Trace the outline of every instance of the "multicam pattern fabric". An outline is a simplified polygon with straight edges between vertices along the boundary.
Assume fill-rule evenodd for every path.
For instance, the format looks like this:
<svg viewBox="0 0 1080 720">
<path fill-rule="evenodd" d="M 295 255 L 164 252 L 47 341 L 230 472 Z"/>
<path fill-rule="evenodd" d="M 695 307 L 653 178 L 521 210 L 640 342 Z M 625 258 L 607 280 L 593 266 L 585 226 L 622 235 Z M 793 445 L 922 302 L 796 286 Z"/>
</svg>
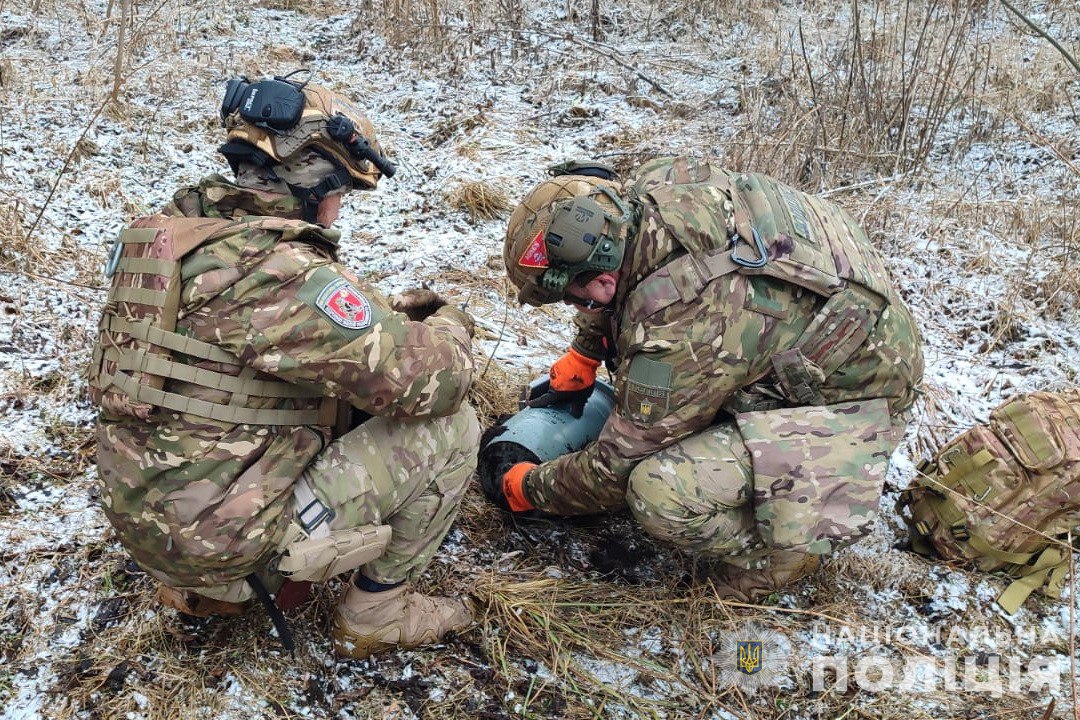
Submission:
<svg viewBox="0 0 1080 720">
<path fill-rule="evenodd" d="M 782 472 L 778 465 L 765 472 L 754 448 L 756 522 L 775 542 L 822 552 L 865 531 L 891 446 L 891 421 L 900 424 L 923 372 L 920 334 L 863 231 L 839 208 L 760 176 L 739 175 L 686 158 L 658 160 L 643 167 L 624 190 L 636 207 L 637 227 L 628 247 L 610 322 L 618 363 L 615 381 L 618 405 L 595 444 L 532 470 L 526 481 L 526 495 L 541 511 L 569 515 L 593 513 L 624 504 L 628 479 L 642 460 L 651 459 L 639 475 L 659 482 L 682 483 L 672 455 L 652 459 L 660 451 L 679 454 L 676 444 L 734 416 L 807 406 L 828 406 L 816 428 L 808 415 L 781 418 L 768 441 L 772 456 L 788 457 L 793 471 L 816 458 L 811 439 L 819 428 L 835 437 L 837 424 L 866 429 L 849 450 L 829 448 L 826 461 L 786 490 L 789 497 L 831 497 L 838 483 L 846 486 L 853 505 L 834 516 L 800 524 L 785 511 L 772 518 L 763 496 Z M 738 257 L 754 259 L 759 236 L 768 261 L 759 268 L 733 266 L 729 252 L 736 234 Z M 722 462 L 732 462 L 745 438 L 731 437 L 729 446 L 709 449 Z M 695 489 L 653 502 L 658 512 L 665 503 L 694 503 Z M 583 324 L 581 346 L 596 347 L 596 322 Z M 784 427 L 795 422 L 803 429 L 791 436 Z M 663 533 L 642 509 L 642 522 Z M 714 521 L 695 515 L 700 527 Z M 689 543 L 704 550 L 702 537 Z M 676 526 L 668 534 L 685 532 Z"/>
<path fill-rule="evenodd" d="M 336 233 L 302 223 L 298 230 L 244 229 L 207 242 L 183 259 L 178 332 L 218 345 L 239 358 L 240 365 L 206 364 L 207 369 L 252 380 L 283 380 L 335 397 L 373 415 L 402 419 L 446 416 L 456 413 L 472 378 L 470 342 L 458 310 L 446 307 L 420 323 L 394 312 L 378 292 L 335 261 Z M 102 411 L 97 429 L 100 484 L 104 509 L 133 558 L 150 573 L 174 587 L 220 586 L 260 569 L 278 549 L 292 516 L 292 485 L 330 439 L 330 427 L 233 424 L 159 409 L 146 420 Z M 173 216 L 240 218 L 261 213 L 282 217 L 299 217 L 299 204 L 292 196 L 267 196 L 234 186 L 217 175 L 179 194 L 163 213 Z M 371 315 L 365 327 L 348 328 L 333 322 L 317 303 L 319 292 L 332 281 L 342 281 L 368 301 Z M 166 391 L 252 408 L 289 407 L 294 400 L 244 396 L 171 379 Z"/>
<path fill-rule="evenodd" d="M 753 507 L 754 473 L 750 454 L 734 422 L 723 422 L 669 446 L 642 460 L 631 473 L 625 500 L 642 526 L 650 535 L 677 545 L 694 554 L 722 557 L 733 555 L 745 558 L 765 553 L 764 546 L 756 531 Z"/>
<path fill-rule="evenodd" d="M 758 533 L 768 547 L 828 555 L 869 533 L 877 514 L 881 491 L 890 457 L 900 433 L 894 438 L 890 428 L 887 402 L 882 398 L 829 405 L 788 408 L 740 414 L 735 421 L 754 462 L 754 510 Z"/>
<path fill-rule="evenodd" d="M 474 410 L 465 404 L 453 415 L 404 423 L 376 417 L 331 443 L 304 473 L 316 496 L 336 514 L 330 525 L 332 530 L 387 524 L 393 532 L 388 547 L 379 558 L 361 567 L 365 576 L 380 583 L 393 583 L 415 579 L 430 561 L 457 514 L 460 502 L 476 467 L 480 429 Z"/>
<path fill-rule="evenodd" d="M 301 187 L 313 187 L 337 169 L 335 165 L 318 152 L 313 150 L 303 150 L 281 163 L 272 167 L 266 167 L 244 162 L 238 163 L 236 184 L 250 189 L 281 194 L 290 194 L 289 184 Z M 343 194 L 351 189 L 347 183 L 338 188 L 330 191 L 326 195 Z"/>
<path fill-rule="evenodd" d="M 1032 590 L 1042 586 L 1043 593 L 1057 598 L 1068 575 L 1068 547 L 1049 542 L 1052 537 L 1063 541 L 1069 530 L 1080 524 L 1080 388 L 1059 392 L 1035 392 L 1013 398 L 992 411 L 988 424 L 979 424 L 944 445 L 931 461 L 923 464 L 913 485 L 902 493 L 898 506 L 907 516 L 915 551 L 971 565 L 986 571 L 1003 571 L 1019 579 L 998 601 L 1013 613 Z"/>
</svg>

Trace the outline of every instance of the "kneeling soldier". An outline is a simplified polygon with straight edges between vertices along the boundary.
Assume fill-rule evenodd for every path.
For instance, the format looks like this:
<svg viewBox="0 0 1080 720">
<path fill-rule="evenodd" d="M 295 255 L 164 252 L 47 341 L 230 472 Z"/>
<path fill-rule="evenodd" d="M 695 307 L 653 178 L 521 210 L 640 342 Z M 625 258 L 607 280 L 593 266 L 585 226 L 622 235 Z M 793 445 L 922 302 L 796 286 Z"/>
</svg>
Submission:
<svg viewBox="0 0 1080 720">
<path fill-rule="evenodd" d="M 235 183 L 215 174 L 180 192 L 159 214 L 138 219 L 121 233 L 108 266 L 111 283 L 92 369 L 92 394 L 102 407 L 97 430 L 101 501 L 124 546 L 143 569 L 164 584 L 159 595 L 166 603 L 191 614 L 234 613 L 253 596 L 262 599 L 287 641 L 287 628 L 270 596 L 280 604 L 297 582 L 319 581 L 356 569 L 334 616 L 334 647 L 342 655 L 359 658 L 385 648 L 433 643 L 471 623 L 471 611 L 462 600 L 421 595 L 404 584 L 424 571 L 451 525 L 475 465 L 478 424 L 474 411 L 462 402 L 472 374 L 471 318 L 424 289 L 388 300 L 337 261 L 338 232 L 332 229 L 344 192 L 375 189 L 379 177 L 395 172 L 375 140 L 371 123 L 353 103 L 323 88 L 278 78 L 256 82 L 231 80 L 220 112 L 229 137 L 221 149 L 236 175 Z"/>
<path fill-rule="evenodd" d="M 616 407 L 597 440 L 582 450 L 536 466 L 523 462 L 512 467 L 489 495 L 513 511 L 539 510 L 556 515 L 588 514 L 627 505 L 647 533 L 693 552 L 723 560 L 718 579 L 723 596 L 752 601 L 817 569 L 820 558 L 867 535 L 874 520 L 890 456 L 901 436 L 923 365 L 918 331 L 863 230 L 842 209 L 758 174 L 739 174 L 683 157 L 650 162 L 623 184 L 604 166 L 572 163 L 552 169 L 555 176 L 531 190 L 509 219 L 503 261 L 523 303 L 537 305 L 562 301 L 577 307 L 579 332 L 568 353 L 552 366 L 550 391 L 532 404 L 568 403 L 576 408 L 591 391 L 598 366 L 606 360 L 615 373 Z"/>
</svg>

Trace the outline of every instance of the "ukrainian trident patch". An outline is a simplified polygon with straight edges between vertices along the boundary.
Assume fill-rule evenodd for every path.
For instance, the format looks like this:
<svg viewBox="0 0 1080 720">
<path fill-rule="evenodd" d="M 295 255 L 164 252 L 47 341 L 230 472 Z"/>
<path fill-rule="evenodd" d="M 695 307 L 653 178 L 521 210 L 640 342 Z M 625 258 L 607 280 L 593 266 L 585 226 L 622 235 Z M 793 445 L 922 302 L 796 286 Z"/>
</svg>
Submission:
<svg viewBox="0 0 1080 720">
<path fill-rule="evenodd" d="M 357 330 L 367 328 L 371 323 L 371 307 L 369 301 L 346 278 L 337 278 L 329 283 L 318 295 L 315 301 L 315 306 L 323 312 L 332 321 L 345 328 Z"/>
<path fill-rule="evenodd" d="M 763 666 L 763 643 L 759 640 L 737 640 L 737 658 L 736 667 L 737 671 L 746 675 L 754 675 L 761 671 Z"/>
</svg>

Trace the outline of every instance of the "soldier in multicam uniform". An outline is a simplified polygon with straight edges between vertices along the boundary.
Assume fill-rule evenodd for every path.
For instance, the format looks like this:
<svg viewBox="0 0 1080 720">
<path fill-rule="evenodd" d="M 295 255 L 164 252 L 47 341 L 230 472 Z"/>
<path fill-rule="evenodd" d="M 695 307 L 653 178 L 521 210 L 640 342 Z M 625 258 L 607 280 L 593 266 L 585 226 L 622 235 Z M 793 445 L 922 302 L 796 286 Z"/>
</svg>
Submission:
<svg viewBox="0 0 1080 720">
<path fill-rule="evenodd" d="M 552 365 L 550 391 L 532 404 L 568 403 L 578 414 L 603 360 L 615 374 L 616 407 L 594 444 L 544 464 L 517 463 L 487 492 L 492 499 L 515 512 L 537 510 L 556 515 L 590 514 L 627 505 L 648 534 L 718 561 L 716 581 L 723 597 L 753 601 L 817 569 L 820 559 L 868 534 L 875 517 L 890 456 L 900 439 L 923 367 L 919 332 L 861 227 L 842 209 L 760 175 L 735 173 L 681 156 L 649 162 L 623 184 L 604 166 L 572 163 L 551 169 L 554 176 L 528 193 L 509 221 L 503 258 L 522 302 L 536 305 L 561 301 L 577 307 L 579 332 L 568 353 Z"/>
<path fill-rule="evenodd" d="M 473 373 L 472 319 L 428 290 L 407 291 L 388 300 L 335 259 L 339 233 L 331 228 L 345 191 L 374 189 L 380 176 L 394 171 L 375 142 L 372 125 L 352 103 L 322 87 L 279 79 L 257 82 L 231 81 L 221 113 L 230 140 L 221 148 L 236 174 L 236 183 L 216 174 L 178 193 L 159 214 L 137 220 L 121 234 L 109 266 L 112 284 L 92 367 L 92 393 L 102 407 L 97 434 L 102 503 L 124 546 L 144 570 L 163 583 L 159 598 L 189 614 L 232 614 L 257 595 L 287 635 L 278 607 L 297 587 L 357 568 L 333 616 L 334 648 L 355 659 L 386 648 L 434 643 L 473 622 L 470 609 L 462 600 L 422 595 L 406 585 L 426 568 L 455 517 L 472 471 L 479 430 L 474 410 L 462 402 Z"/>
</svg>

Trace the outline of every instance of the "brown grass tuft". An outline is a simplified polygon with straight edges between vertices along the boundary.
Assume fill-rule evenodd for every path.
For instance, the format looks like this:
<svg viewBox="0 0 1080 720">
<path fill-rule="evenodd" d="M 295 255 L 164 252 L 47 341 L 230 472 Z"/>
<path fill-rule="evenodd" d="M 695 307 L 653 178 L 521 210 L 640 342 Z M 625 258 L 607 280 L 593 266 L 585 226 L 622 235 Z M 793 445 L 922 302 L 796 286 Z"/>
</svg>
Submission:
<svg viewBox="0 0 1080 720">
<path fill-rule="evenodd" d="M 504 191 L 487 182 L 480 180 L 467 180 L 458 184 L 448 195 L 448 201 L 451 206 L 468 214 L 472 222 L 493 220 L 505 217 L 511 206 L 510 198 Z"/>
</svg>

